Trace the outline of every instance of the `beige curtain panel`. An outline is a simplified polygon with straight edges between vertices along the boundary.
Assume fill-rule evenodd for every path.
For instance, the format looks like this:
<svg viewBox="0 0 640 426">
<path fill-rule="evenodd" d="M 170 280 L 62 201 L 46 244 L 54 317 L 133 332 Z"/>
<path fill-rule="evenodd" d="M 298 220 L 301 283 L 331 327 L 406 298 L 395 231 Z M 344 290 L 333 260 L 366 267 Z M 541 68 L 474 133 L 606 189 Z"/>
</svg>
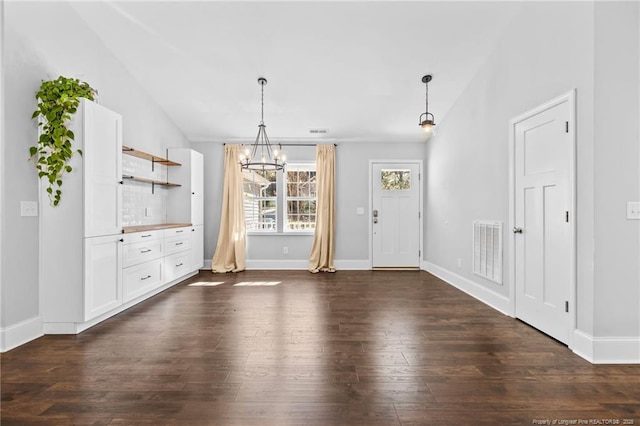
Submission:
<svg viewBox="0 0 640 426">
<path fill-rule="evenodd" d="M 335 226 L 335 145 L 318 145 L 316 148 L 316 169 L 317 191 L 316 224 L 313 243 L 309 261 L 309 269 L 311 273 L 324 272 L 335 272 L 334 264 Z"/>
<path fill-rule="evenodd" d="M 212 272 L 216 273 L 237 272 L 245 270 L 246 266 L 246 234 L 243 197 L 243 178 L 239 161 L 239 156 L 241 152 L 241 145 L 225 145 L 223 195 L 221 216 L 217 246 L 212 261 Z"/>
</svg>

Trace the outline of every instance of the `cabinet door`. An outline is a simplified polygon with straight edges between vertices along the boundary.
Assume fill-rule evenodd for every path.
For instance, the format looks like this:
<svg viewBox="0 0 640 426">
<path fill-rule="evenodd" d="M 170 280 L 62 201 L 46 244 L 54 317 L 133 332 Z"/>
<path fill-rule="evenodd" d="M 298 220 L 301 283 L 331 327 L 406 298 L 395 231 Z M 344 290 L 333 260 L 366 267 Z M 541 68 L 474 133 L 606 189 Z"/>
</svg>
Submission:
<svg viewBox="0 0 640 426">
<path fill-rule="evenodd" d="M 122 244 L 120 235 L 85 238 L 84 279 L 84 293 L 85 305 L 84 320 L 87 321 L 120 306 L 122 302 Z"/>
<path fill-rule="evenodd" d="M 120 182 L 122 178 L 122 117 L 100 105 L 89 101 L 83 101 L 84 115 L 83 131 L 84 141 L 84 175 L 85 215 L 84 219 L 85 227 L 85 237 L 119 234 L 122 230 L 121 208 L 122 202 L 122 186 Z"/>
<path fill-rule="evenodd" d="M 192 264 L 191 269 L 193 270 L 197 270 L 203 267 L 204 259 L 204 238 L 203 225 L 201 225 L 192 227 L 191 238 L 192 236 L 191 245 Z"/>
<path fill-rule="evenodd" d="M 203 154 L 191 150 L 191 221 L 192 225 L 202 225 L 203 223 L 204 195 L 203 190 Z"/>
</svg>

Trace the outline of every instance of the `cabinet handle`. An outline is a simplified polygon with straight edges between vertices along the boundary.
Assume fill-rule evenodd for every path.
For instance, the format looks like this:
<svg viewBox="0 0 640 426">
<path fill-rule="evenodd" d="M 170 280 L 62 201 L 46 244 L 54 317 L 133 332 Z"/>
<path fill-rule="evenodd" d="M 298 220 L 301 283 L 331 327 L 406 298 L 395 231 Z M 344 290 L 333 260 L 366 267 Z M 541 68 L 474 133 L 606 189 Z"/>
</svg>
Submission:
<svg viewBox="0 0 640 426">
<path fill-rule="evenodd" d="M 153 251 L 150 249 L 145 249 L 147 250 L 141 250 L 140 253 L 145 253 Z"/>
<path fill-rule="evenodd" d="M 124 181 L 122 180 L 118 182 L 120 183 L 119 184 L 123 185 L 124 183 Z"/>
<path fill-rule="evenodd" d="M 181 233 L 185 231 L 183 230 L 180 230 L 176 231 L 176 233 Z"/>
<path fill-rule="evenodd" d="M 184 266 L 183 265 L 183 263 L 179 263 L 181 264 L 177 264 L 176 267 Z"/>
<path fill-rule="evenodd" d="M 141 238 L 145 238 L 153 236 L 151 235 L 153 234 L 149 234 L 147 235 L 142 235 Z"/>
<path fill-rule="evenodd" d="M 179 242 L 174 244 L 177 246 L 179 246 L 183 244 L 183 242 Z"/>
<path fill-rule="evenodd" d="M 195 232 L 195 229 L 191 229 L 192 232 Z"/>
<path fill-rule="evenodd" d="M 192 195 L 195 195 L 195 192 L 192 192 Z"/>
<path fill-rule="evenodd" d="M 145 277 L 141 277 L 141 280 L 146 280 L 152 277 L 150 276 L 152 275 L 148 275 Z"/>
<path fill-rule="evenodd" d="M 120 241 L 118 242 L 124 242 L 124 239 L 122 238 L 118 240 Z"/>
</svg>

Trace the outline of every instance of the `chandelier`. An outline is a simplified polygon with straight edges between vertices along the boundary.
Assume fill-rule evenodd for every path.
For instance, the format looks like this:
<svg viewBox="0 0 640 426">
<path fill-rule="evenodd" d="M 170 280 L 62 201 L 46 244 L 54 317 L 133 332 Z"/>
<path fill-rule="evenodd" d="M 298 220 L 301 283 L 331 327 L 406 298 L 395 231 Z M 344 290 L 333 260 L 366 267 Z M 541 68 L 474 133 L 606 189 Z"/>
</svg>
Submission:
<svg viewBox="0 0 640 426">
<path fill-rule="evenodd" d="M 286 157 L 282 152 L 272 148 L 266 132 L 266 126 L 264 123 L 264 86 L 268 83 L 265 78 L 259 77 L 258 82 L 261 87 L 261 120 L 258 126 L 258 133 L 254 144 L 245 148 L 240 156 L 240 164 L 242 169 L 257 170 L 283 170 L 285 165 Z"/>
<path fill-rule="evenodd" d="M 426 86 L 426 104 L 425 113 L 422 113 L 419 118 L 419 124 L 425 131 L 429 131 L 433 127 L 435 126 L 435 122 L 433 114 L 428 112 L 428 84 L 432 79 L 432 75 L 426 75 L 422 77 L 422 81 Z"/>
</svg>

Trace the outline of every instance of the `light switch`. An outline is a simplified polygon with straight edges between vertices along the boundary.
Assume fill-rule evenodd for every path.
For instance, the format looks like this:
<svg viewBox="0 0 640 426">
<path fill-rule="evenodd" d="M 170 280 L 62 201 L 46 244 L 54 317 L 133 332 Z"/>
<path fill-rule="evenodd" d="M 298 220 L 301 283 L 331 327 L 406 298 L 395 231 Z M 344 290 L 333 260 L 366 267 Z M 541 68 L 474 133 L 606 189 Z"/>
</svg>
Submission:
<svg viewBox="0 0 640 426">
<path fill-rule="evenodd" d="M 25 217 L 29 217 L 38 216 L 38 202 L 34 201 L 21 201 L 21 216 Z"/>
<path fill-rule="evenodd" d="M 364 215 L 364 208 L 362 207 L 358 207 L 356 211 L 356 214 L 359 215 Z"/>
<path fill-rule="evenodd" d="M 627 219 L 638 220 L 640 220 L 640 202 L 627 202 Z"/>
</svg>

